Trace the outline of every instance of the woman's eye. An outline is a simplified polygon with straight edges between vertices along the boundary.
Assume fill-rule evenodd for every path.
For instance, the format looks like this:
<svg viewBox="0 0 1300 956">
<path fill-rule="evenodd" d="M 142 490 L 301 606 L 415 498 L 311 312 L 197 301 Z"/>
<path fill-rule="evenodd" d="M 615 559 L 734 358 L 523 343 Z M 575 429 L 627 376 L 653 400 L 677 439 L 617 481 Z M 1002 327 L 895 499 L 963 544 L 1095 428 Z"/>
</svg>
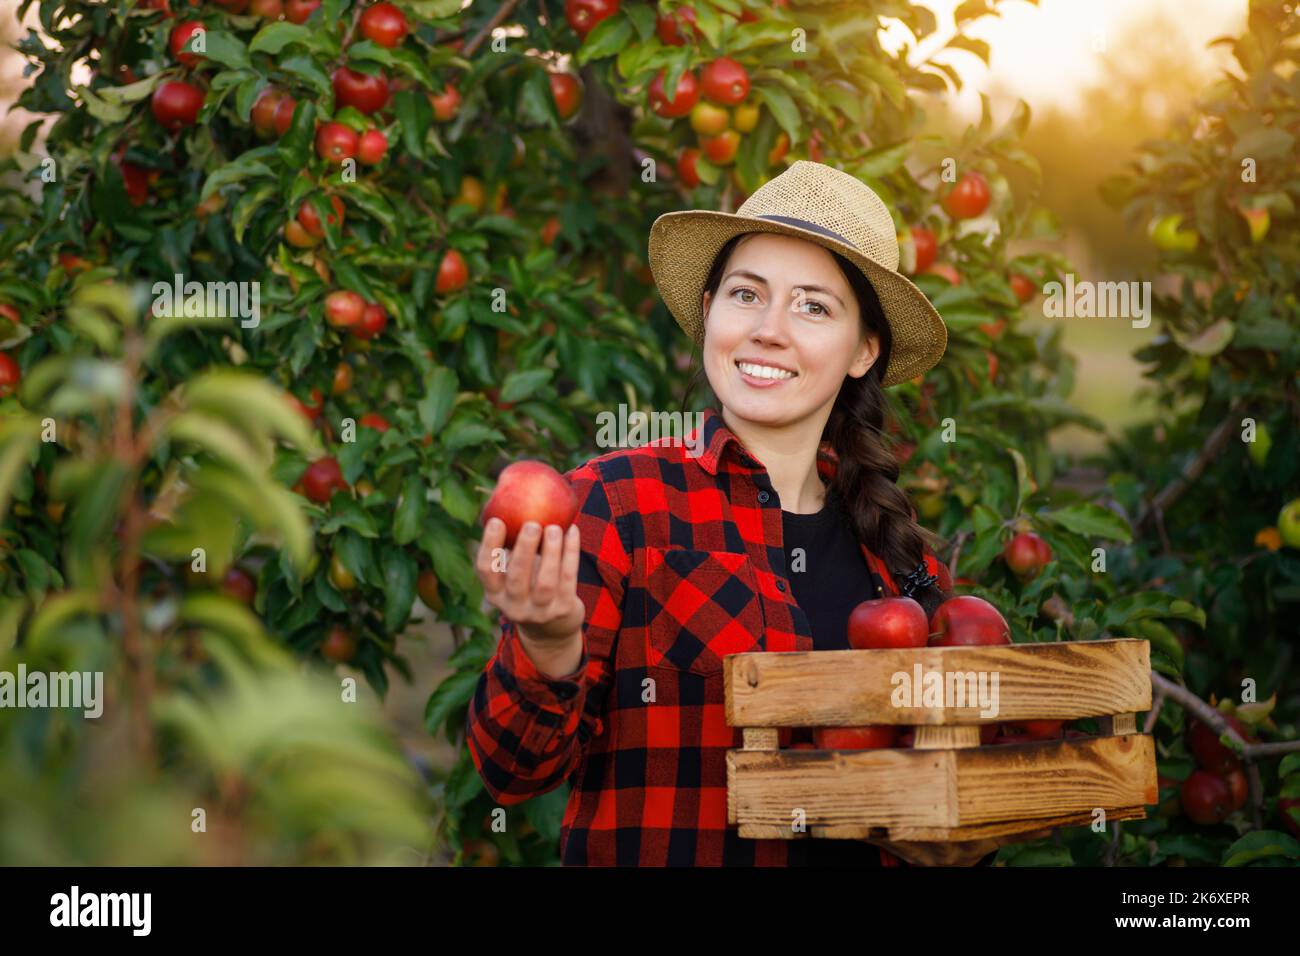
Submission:
<svg viewBox="0 0 1300 956">
<path fill-rule="evenodd" d="M 823 304 L 819 302 L 811 300 L 805 300 L 803 303 L 803 311 L 814 315 L 821 316 L 828 314 L 827 310 Z"/>
<path fill-rule="evenodd" d="M 742 287 L 733 291 L 732 295 L 741 297 L 740 301 L 750 304 L 755 301 L 757 297 L 753 289 Z M 745 298 L 745 296 L 750 296 L 754 298 Z"/>
</svg>

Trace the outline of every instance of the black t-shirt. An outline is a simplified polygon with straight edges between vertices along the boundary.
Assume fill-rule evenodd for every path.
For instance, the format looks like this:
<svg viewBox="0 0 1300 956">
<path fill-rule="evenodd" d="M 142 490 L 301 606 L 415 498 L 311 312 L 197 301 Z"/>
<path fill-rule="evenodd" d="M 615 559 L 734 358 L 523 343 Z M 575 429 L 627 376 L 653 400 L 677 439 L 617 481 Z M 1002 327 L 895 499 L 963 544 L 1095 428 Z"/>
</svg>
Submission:
<svg viewBox="0 0 1300 956">
<path fill-rule="evenodd" d="M 813 634 L 814 650 L 848 649 L 847 620 L 853 609 L 864 600 L 885 596 L 883 581 L 868 567 L 846 513 L 832 490 L 828 489 L 823 509 L 815 514 L 796 514 L 783 511 L 783 541 L 789 582 L 796 602 L 809 620 Z M 861 840 L 800 838 L 794 841 L 789 864 L 793 866 L 881 867 L 879 848 Z M 989 853 L 978 865 L 990 865 L 997 853 Z"/>
<path fill-rule="evenodd" d="M 847 620 L 854 607 L 863 600 L 879 596 L 876 588 L 882 586 L 869 569 L 847 519 L 829 489 L 822 510 L 814 514 L 796 514 L 783 511 L 783 542 L 789 579 L 795 601 L 807 617 L 812 628 L 815 650 L 849 649 L 847 637 Z M 793 841 L 790 862 L 792 866 L 880 867 L 879 847 L 857 840 L 801 838 Z"/>
</svg>

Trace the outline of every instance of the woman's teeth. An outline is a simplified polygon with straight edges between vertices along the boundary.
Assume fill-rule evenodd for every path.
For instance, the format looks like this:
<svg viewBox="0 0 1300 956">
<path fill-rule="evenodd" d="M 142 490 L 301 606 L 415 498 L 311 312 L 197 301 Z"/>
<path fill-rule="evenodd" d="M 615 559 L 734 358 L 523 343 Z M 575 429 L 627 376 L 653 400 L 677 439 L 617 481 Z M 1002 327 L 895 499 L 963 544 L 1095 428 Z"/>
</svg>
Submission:
<svg viewBox="0 0 1300 956">
<path fill-rule="evenodd" d="M 758 365 L 742 362 L 737 362 L 737 367 L 746 374 L 756 378 L 779 379 L 793 378 L 796 373 L 768 366 Z"/>
</svg>

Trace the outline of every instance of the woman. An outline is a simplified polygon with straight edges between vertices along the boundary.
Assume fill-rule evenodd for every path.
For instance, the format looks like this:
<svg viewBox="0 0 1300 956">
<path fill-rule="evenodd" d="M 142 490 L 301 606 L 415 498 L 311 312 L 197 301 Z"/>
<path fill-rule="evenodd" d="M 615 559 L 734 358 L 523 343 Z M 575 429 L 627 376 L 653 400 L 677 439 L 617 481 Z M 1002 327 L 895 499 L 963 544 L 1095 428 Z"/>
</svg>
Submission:
<svg viewBox="0 0 1300 956">
<path fill-rule="evenodd" d="M 946 345 L 946 327 L 928 299 L 897 271 L 898 247 L 891 215 L 877 195 L 853 176 L 803 160 L 757 190 L 735 214 L 693 210 L 660 216 L 650 234 L 650 263 L 662 298 L 685 332 L 702 348 L 702 368 L 719 406 L 704 411 L 701 441 L 661 441 L 600 456 L 567 474 L 582 505 L 572 528 L 524 526 L 504 572 L 494 569 L 493 550 L 504 546 L 505 528 L 496 518 L 486 526 L 476 565 L 490 603 L 502 611 L 502 638 L 469 706 L 470 751 L 490 794 L 502 805 L 524 801 L 573 778 L 562 826 L 561 857 L 565 865 L 806 865 L 811 863 L 894 864 L 898 859 L 867 842 L 840 840 L 747 840 L 727 825 L 725 751 L 741 747 L 741 731 L 725 724 L 722 659 L 733 653 L 847 648 L 846 623 L 852 607 L 870 597 L 908 593 L 931 613 L 952 586 L 896 481 L 900 468 L 882 441 L 884 387 L 917 376 L 939 362 Z M 895 847 L 914 862 L 973 862 L 997 847 L 985 841 L 953 856 L 949 847 Z"/>
</svg>

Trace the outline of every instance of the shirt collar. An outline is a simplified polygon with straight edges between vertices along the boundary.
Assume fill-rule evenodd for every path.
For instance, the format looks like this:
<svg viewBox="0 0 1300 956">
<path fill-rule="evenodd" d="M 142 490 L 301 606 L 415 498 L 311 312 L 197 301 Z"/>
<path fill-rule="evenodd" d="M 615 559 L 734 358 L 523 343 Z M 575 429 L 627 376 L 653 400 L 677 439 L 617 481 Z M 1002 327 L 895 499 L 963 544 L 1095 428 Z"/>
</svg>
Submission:
<svg viewBox="0 0 1300 956">
<path fill-rule="evenodd" d="M 711 407 L 703 409 L 703 417 L 700 430 L 703 437 L 701 453 L 697 456 L 689 456 L 709 475 L 716 476 L 724 459 L 729 456 L 734 463 L 743 469 L 761 471 L 766 469 L 747 450 L 740 439 L 726 424 L 721 414 Z M 834 477 L 837 461 L 837 455 L 829 442 L 823 442 L 819 449 L 817 463 L 819 474 L 828 483 Z"/>
</svg>

